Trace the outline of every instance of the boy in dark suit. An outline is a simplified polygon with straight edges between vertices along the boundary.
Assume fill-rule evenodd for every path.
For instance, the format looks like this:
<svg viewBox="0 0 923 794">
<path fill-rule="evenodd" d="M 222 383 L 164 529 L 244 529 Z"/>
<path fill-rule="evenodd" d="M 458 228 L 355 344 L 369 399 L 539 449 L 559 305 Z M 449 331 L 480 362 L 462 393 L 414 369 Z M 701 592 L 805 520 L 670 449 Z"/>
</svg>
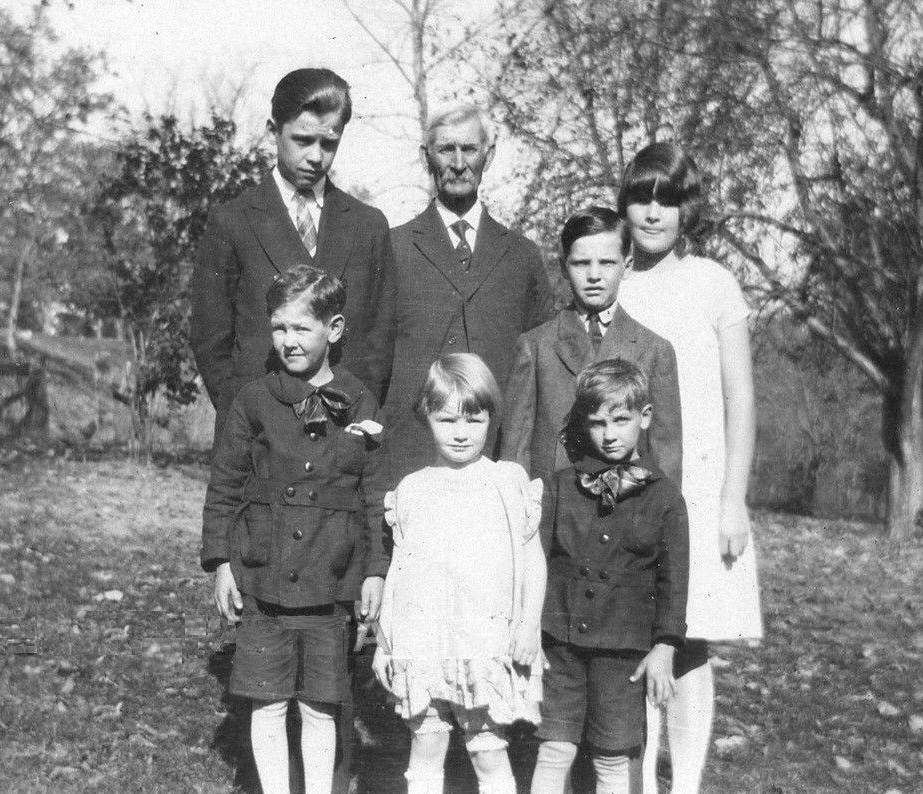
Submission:
<svg viewBox="0 0 923 794">
<path fill-rule="evenodd" d="M 244 386 L 231 404 L 224 432 L 216 449 L 203 514 L 202 567 L 215 573 L 215 601 L 222 616 L 240 624 L 229 692 L 253 700 L 251 734 L 254 756 L 264 792 L 289 792 L 289 773 L 286 713 L 291 698 L 298 700 L 302 725 L 301 742 L 306 792 L 330 792 L 337 749 L 336 715 L 350 704 L 350 607 L 360 598 L 359 619 L 377 619 L 388 561 L 382 529 L 383 497 L 388 482 L 376 399 L 354 375 L 330 363 L 330 350 L 343 334 L 346 293 L 338 279 L 305 264 L 283 273 L 266 296 L 272 344 L 281 367 Z M 350 740 L 351 724 L 341 727 L 340 751 Z"/>
<path fill-rule="evenodd" d="M 650 426 L 652 414 L 646 375 L 634 364 L 618 358 L 595 363 L 580 374 L 565 433 L 576 464 L 551 476 L 543 500 L 540 535 L 548 561 L 548 583 L 542 617 L 543 649 L 549 665 L 545 672 L 539 752 L 531 789 L 532 794 L 562 794 L 580 741 L 585 737 L 596 774 L 596 791 L 608 794 L 640 794 L 640 756 L 645 737 L 645 694 L 654 705 L 667 701 L 676 687 L 672 672 L 674 649 L 684 641 L 688 569 L 688 526 L 685 504 L 678 489 L 637 446 L 643 431 Z"/>
<path fill-rule="evenodd" d="M 647 373 L 654 412 L 650 428 L 640 447 L 651 452 L 658 465 L 674 483 L 680 484 L 682 447 L 679 387 L 673 346 L 628 315 L 617 303 L 618 287 L 625 270 L 622 242 L 622 222 L 614 210 L 593 206 L 573 215 L 563 226 L 561 270 L 573 289 L 573 304 L 546 323 L 522 334 L 517 341 L 512 368 L 506 385 L 500 457 L 520 463 L 534 477 L 546 477 L 569 464 L 569 455 L 560 439 L 564 419 L 574 400 L 576 377 L 588 364 L 617 356 L 635 362 Z"/>
<path fill-rule="evenodd" d="M 379 332 L 379 318 L 391 314 L 383 283 L 393 263 L 387 222 L 383 214 L 335 187 L 328 176 L 352 110 L 348 84 L 328 68 L 297 69 L 283 77 L 274 90 L 267 129 L 276 144 L 277 164 L 257 185 L 211 211 L 200 245 L 191 284 L 192 317 L 191 340 L 197 366 L 216 410 L 215 439 L 217 443 L 228 409 L 238 389 L 274 367 L 264 298 L 275 277 L 298 263 L 313 263 L 349 286 L 343 313 L 347 322 L 340 345 L 343 365 L 367 384 L 379 400 L 391 368 L 390 336 Z"/>
</svg>

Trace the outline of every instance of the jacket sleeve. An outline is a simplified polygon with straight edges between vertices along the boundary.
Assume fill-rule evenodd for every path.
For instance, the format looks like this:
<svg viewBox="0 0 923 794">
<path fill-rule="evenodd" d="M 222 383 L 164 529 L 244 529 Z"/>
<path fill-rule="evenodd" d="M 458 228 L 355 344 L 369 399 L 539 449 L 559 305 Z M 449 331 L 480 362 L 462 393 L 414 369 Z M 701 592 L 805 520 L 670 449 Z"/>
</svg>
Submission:
<svg viewBox="0 0 923 794">
<path fill-rule="evenodd" d="M 377 216 L 376 228 L 373 235 L 372 260 L 369 265 L 374 279 L 367 310 L 370 314 L 364 352 L 360 360 L 357 374 L 372 391 L 379 403 L 383 402 L 390 378 L 393 358 L 397 288 L 394 255 L 387 222 L 383 214 L 376 210 Z"/>
<path fill-rule="evenodd" d="M 389 458 L 386 448 L 388 432 L 383 432 L 381 444 L 367 443 L 367 450 L 360 483 L 360 493 L 365 515 L 364 528 L 364 577 L 375 576 L 385 577 L 388 571 L 390 556 L 388 548 L 390 533 L 384 519 L 384 498 L 389 486 Z M 381 413 L 372 395 L 366 393 L 363 398 L 363 404 L 355 421 L 370 418 L 381 424 L 382 418 Z"/>
<path fill-rule="evenodd" d="M 191 343 L 197 367 L 204 381 L 211 402 L 217 408 L 221 399 L 221 389 L 233 373 L 232 354 L 234 342 L 235 312 L 233 299 L 240 273 L 240 265 L 230 237 L 224 208 L 218 207 L 210 213 L 198 250 L 191 282 Z"/>
<path fill-rule="evenodd" d="M 656 610 L 652 633 L 652 644 L 665 643 L 677 646 L 682 645 L 686 634 L 686 606 L 688 582 L 689 554 L 688 521 L 685 503 L 677 491 L 664 511 L 662 517 L 661 550 L 655 569 Z"/>
<path fill-rule="evenodd" d="M 518 337 L 513 356 L 513 362 L 507 382 L 501 427 L 500 459 L 518 462 L 527 472 L 531 472 L 531 446 L 536 414 L 537 386 L 536 379 L 537 373 L 536 364 L 529 338 L 525 333 Z"/>
<path fill-rule="evenodd" d="M 212 463 L 210 480 L 206 493 L 203 515 L 202 545 L 200 552 L 200 563 L 206 571 L 214 571 L 218 565 L 231 559 L 231 532 L 243 502 L 243 490 L 252 469 L 251 452 L 253 433 L 242 400 L 238 397 L 232 404 L 224 429 L 215 451 Z"/>
<path fill-rule="evenodd" d="M 672 345 L 664 341 L 659 349 L 649 374 L 650 394 L 653 410 L 653 416 L 648 435 L 650 450 L 659 466 L 678 489 L 682 487 L 682 428 L 681 405 L 676 360 Z"/>
</svg>

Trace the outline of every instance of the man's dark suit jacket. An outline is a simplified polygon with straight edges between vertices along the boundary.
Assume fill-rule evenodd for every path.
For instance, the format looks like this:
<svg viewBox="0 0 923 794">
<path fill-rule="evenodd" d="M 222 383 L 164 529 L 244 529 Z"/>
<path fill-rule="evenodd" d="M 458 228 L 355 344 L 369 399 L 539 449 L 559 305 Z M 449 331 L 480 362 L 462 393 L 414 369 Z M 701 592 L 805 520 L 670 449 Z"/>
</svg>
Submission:
<svg viewBox="0 0 923 794">
<path fill-rule="evenodd" d="M 256 185 L 231 201 L 212 210 L 199 249 L 192 282 L 192 345 L 197 365 L 216 410 L 216 432 L 220 429 L 229 406 L 240 387 L 264 374 L 272 362 L 271 330 L 266 309 L 266 294 L 276 276 L 295 264 L 313 263 L 298 234 L 270 172 Z M 382 213 L 334 187 L 328 178 L 313 264 L 346 282 L 347 300 L 344 312 L 347 323 L 340 362 L 363 381 L 379 399 L 390 368 L 390 347 L 375 334 L 378 312 L 388 313 L 383 292 L 384 280 L 393 264 L 387 221 Z"/>
<path fill-rule="evenodd" d="M 482 356 L 503 390 L 509 371 L 514 343 L 519 334 L 542 323 L 551 315 L 552 295 L 540 253 L 533 243 L 495 221 L 484 211 L 479 224 L 470 269 L 463 270 L 434 202 L 423 213 L 391 232 L 395 263 L 393 284 L 394 312 L 391 322 L 394 355 L 392 373 L 385 403 L 385 417 L 393 437 L 391 444 L 391 476 L 396 484 L 403 476 L 430 463 L 433 455 L 429 431 L 415 418 L 411 407 L 432 362 L 442 353 L 471 352 Z M 485 452 L 491 455 L 494 436 L 490 436 Z"/>
<path fill-rule="evenodd" d="M 616 357 L 624 358 L 640 366 L 648 374 L 653 416 L 642 450 L 648 449 L 659 466 L 678 488 L 681 482 L 682 439 L 679 390 L 675 354 L 671 344 L 632 318 L 619 306 L 596 353 L 578 312 L 572 308 L 561 311 L 556 318 L 522 335 L 518 340 L 506 392 L 500 458 L 518 462 L 534 477 L 547 477 L 571 464 L 559 436 L 576 395 L 576 376 L 591 363 Z"/>
</svg>

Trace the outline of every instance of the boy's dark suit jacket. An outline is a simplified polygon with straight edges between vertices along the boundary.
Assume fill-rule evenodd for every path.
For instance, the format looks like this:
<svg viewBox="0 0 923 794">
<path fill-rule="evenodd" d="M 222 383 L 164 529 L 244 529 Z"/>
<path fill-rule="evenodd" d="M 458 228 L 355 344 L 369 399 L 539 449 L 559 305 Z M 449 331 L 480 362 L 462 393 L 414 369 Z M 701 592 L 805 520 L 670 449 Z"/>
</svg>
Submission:
<svg viewBox="0 0 923 794">
<path fill-rule="evenodd" d="M 518 462 L 534 477 L 547 477 L 571 464 L 559 436 L 576 395 L 576 376 L 590 363 L 616 357 L 625 358 L 639 365 L 648 375 L 654 417 L 641 450 L 648 450 L 664 473 L 679 487 L 681 480 L 682 439 L 679 390 L 675 355 L 671 344 L 632 318 L 618 306 L 596 354 L 578 312 L 573 307 L 561 311 L 556 318 L 522 335 L 517 341 L 512 369 L 507 383 L 501 443 L 501 458 Z"/>
<path fill-rule="evenodd" d="M 256 186 L 211 211 L 199 249 L 192 281 L 192 345 L 197 365 L 217 413 L 216 430 L 220 428 L 229 407 L 240 387 L 264 374 L 271 359 L 271 331 L 266 309 L 266 294 L 275 277 L 293 265 L 311 262 L 270 173 Z M 390 347 L 380 344 L 375 322 L 380 312 L 387 313 L 381 286 L 393 263 L 387 221 L 382 213 L 336 188 L 327 180 L 314 264 L 346 282 L 347 300 L 344 312 L 347 322 L 340 362 L 380 396 L 390 368 Z"/>
<path fill-rule="evenodd" d="M 397 483 L 403 476 L 428 464 L 433 454 L 429 430 L 416 420 L 411 405 L 424 381 L 430 364 L 442 353 L 471 352 L 482 356 L 503 390 L 512 360 L 512 344 L 519 334 L 544 322 L 551 316 L 552 297 L 547 275 L 538 248 L 524 237 L 503 226 L 484 212 L 479 224 L 470 269 L 463 270 L 434 202 L 422 214 L 391 231 L 395 258 L 394 279 L 392 283 L 394 312 L 391 324 L 394 342 L 393 368 L 384 408 L 388 427 L 395 437 L 391 447 L 391 476 Z M 494 443 L 492 435 L 485 450 L 490 455 Z"/>
</svg>

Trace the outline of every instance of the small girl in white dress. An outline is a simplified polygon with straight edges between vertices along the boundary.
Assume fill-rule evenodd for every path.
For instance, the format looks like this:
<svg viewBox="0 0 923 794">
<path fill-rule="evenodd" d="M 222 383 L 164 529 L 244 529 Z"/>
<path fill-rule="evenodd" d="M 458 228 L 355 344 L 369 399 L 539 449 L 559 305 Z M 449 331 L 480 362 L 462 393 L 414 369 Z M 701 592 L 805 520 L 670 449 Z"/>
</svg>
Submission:
<svg viewBox="0 0 923 794">
<path fill-rule="evenodd" d="M 541 693 L 540 626 L 546 579 L 545 559 L 537 532 L 541 508 L 541 480 L 529 481 L 524 469 L 514 462 L 494 462 L 482 455 L 491 420 L 502 402 L 497 384 L 484 362 L 474 354 L 448 354 L 433 363 L 414 410 L 433 434 L 434 464 L 407 476 L 385 497 L 386 519 L 393 529 L 394 553 L 386 581 L 380 621 L 381 629 L 373 666 L 377 678 L 396 700 L 396 709 L 413 733 L 407 773 L 408 794 L 442 794 L 443 767 L 454 719 L 463 731 L 482 794 L 515 794 L 516 788 L 506 750 L 505 726 L 520 718 L 537 723 Z"/>
<path fill-rule="evenodd" d="M 687 504 L 689 523 L 689 585 L 686 616 L 688 626 L 686 645 L 675 656 L 676 695 L 665 706 L 672 767 L 671 794 L 697 794 L 708 749 L 714 708 L 714 689 L 706 642 L 762 637 L 762 630 L 756 564 L 745 497 L 755 438 L 755 415 L 746 303 L 734 276 L 717 262 L 701 257 L 679 255 L 676 249 L 683 235 L 697 225 L 702 181 L 692 160 L 675 143 L 658 142 L 641 149 L 626 169 L 617 205 L 631 235 L 631 264 L 619 287 L 618 301 L 631 316 L 670 342 L 676 354 L 683 430 L 682 492 Z M 648 709 L 648 739 L 644 761 L 644 794 L 657 794 L 655 767 L 658 748 L 659 710 Z"/>
</svg>

